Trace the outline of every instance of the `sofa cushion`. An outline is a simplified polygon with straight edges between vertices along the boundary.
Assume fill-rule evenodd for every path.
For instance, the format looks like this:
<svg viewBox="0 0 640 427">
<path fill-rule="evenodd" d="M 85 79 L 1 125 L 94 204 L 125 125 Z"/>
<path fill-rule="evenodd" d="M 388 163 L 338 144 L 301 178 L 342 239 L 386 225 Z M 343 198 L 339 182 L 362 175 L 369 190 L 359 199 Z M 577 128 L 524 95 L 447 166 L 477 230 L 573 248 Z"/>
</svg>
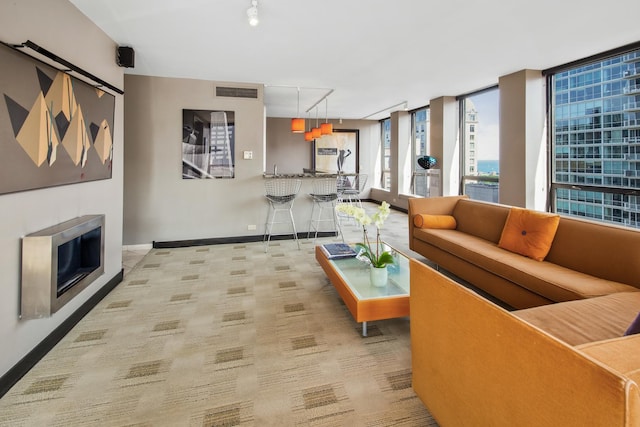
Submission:
<svg viewBox="0 0 640 427">
<path fill-rule="evenodd" d="M 427 228 L 450 229 L 456 229 L 456 221 L 454 217 L 450 215 L 440 215 L 420 214 L 416 214 L 413 219 L 414 225 L 419 228 Z"/>
<path fill-rule="evenodd" d="M 484 239 L 469 235 L 458 230 L 430 229 L 415 229 L 414 237 L 439 248 L 505 279 L 517 284 L 552 301 L 560 302 L 593 297 L 619 292 L 629 292 L 638 291 L 637 288 L 617 282 L 602 279 L 563 267 L 546 261 L 539 262 L 529 258 L 507 251 Z"/>
<path fill-rule="evenodd" d="M 561 216 L 557 232 L 551 249 L 545 260 L 571 269 L 583 272 L 590 275 L 628 284 L 640 288 L 640 229 L 636 229 L 582 219 Z"/>
<path fill-rule="evenodd" d="M 510 208 L 506 206 L 467 199 L 459 199 L 453 209 L 452 215 L 456 218 L 457 225 L 456 229 L 469 235 L 476 236 L 497 244 L 501 236 Z"/>
<path fill-rule="evenodd" d="M 511 312 L 516 316 L 560 339 L 571 345 L 577 345 L 610 339 L 623 336 L 628 326 L 640 311 L 640 292 L 623 292 L 599 297 L 547 305 Z"/>
<path fill-rule="evenodd" d="M 512 207 L 505 223 L 498 246 L 502 248 L 528 257 L 540 261 L 544 260 L 550 249 L 559 223 L 559 215 Z"/>
</svg>

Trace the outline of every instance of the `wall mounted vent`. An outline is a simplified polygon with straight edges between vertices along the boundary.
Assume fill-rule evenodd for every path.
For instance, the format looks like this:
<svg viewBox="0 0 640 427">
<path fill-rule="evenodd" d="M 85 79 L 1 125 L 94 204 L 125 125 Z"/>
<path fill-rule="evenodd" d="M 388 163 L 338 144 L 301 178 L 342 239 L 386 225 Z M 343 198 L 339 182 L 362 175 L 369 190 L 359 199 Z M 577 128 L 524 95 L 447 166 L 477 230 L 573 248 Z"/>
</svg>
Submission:
<svg viewBox="0 0 640 427">
<path fill-rule="evenodd" d="M 215 92 L 217 97 L 226 97 L 241 98 L 258 99 L 258 88 L 247 88 L 227 87 L 217 86 Z"/>
</svg>

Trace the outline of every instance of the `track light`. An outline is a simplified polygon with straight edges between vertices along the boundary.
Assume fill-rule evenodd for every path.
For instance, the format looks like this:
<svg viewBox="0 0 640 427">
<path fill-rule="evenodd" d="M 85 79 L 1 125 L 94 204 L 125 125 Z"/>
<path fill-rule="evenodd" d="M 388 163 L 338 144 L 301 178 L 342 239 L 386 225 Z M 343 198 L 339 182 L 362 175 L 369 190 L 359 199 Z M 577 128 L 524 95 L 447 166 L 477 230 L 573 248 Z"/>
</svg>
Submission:
<svg viewBox="0 0 640 427">
<path fill-rule="evenodd" d="M 248 21 L 251 26 L 257 26 L 259 22 L 257 4 L 257 0 L 252 0 L 251 3 L 251 7 L 247 9 L 247 13 Z"/>
</svg>

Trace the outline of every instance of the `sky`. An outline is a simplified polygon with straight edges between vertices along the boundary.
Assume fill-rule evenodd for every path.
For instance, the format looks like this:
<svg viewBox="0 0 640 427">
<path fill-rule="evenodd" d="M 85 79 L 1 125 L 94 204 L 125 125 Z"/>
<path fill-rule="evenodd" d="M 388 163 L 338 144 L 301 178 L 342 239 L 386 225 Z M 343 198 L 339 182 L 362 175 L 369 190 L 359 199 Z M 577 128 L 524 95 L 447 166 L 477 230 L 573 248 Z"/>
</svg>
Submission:
<svg viewBox="0 0 640 427">
<path fill-rule="evenodd" d="M 499 160 L 499 91 L 496 89 L 469 97 L 474 104 L 478 113 L 478 124 L 476 134 L 476 152 L 478 160 Z"/>
</svg>

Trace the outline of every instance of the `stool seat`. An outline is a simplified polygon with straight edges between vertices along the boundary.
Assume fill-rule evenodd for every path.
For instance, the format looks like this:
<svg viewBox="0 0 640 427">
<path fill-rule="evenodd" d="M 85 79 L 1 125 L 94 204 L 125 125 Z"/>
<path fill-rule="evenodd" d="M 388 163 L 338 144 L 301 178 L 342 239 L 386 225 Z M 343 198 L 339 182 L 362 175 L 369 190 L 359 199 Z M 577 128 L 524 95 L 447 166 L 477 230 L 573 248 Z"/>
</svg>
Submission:
<svg viewBox="0 0 640 427">
<path fill-rule="evenodd" d="M 360 207 L 362 207 L 360 196 L 360 192 L 364 190 L 368 175 L 358 173 L 356 174 L 351 174 L 339 175 L 337 180 L 338 182 L 337 189 L 339 201 L 342 203 L 347 203 L 351 204 L 355 203 Z"/>
</svg>

